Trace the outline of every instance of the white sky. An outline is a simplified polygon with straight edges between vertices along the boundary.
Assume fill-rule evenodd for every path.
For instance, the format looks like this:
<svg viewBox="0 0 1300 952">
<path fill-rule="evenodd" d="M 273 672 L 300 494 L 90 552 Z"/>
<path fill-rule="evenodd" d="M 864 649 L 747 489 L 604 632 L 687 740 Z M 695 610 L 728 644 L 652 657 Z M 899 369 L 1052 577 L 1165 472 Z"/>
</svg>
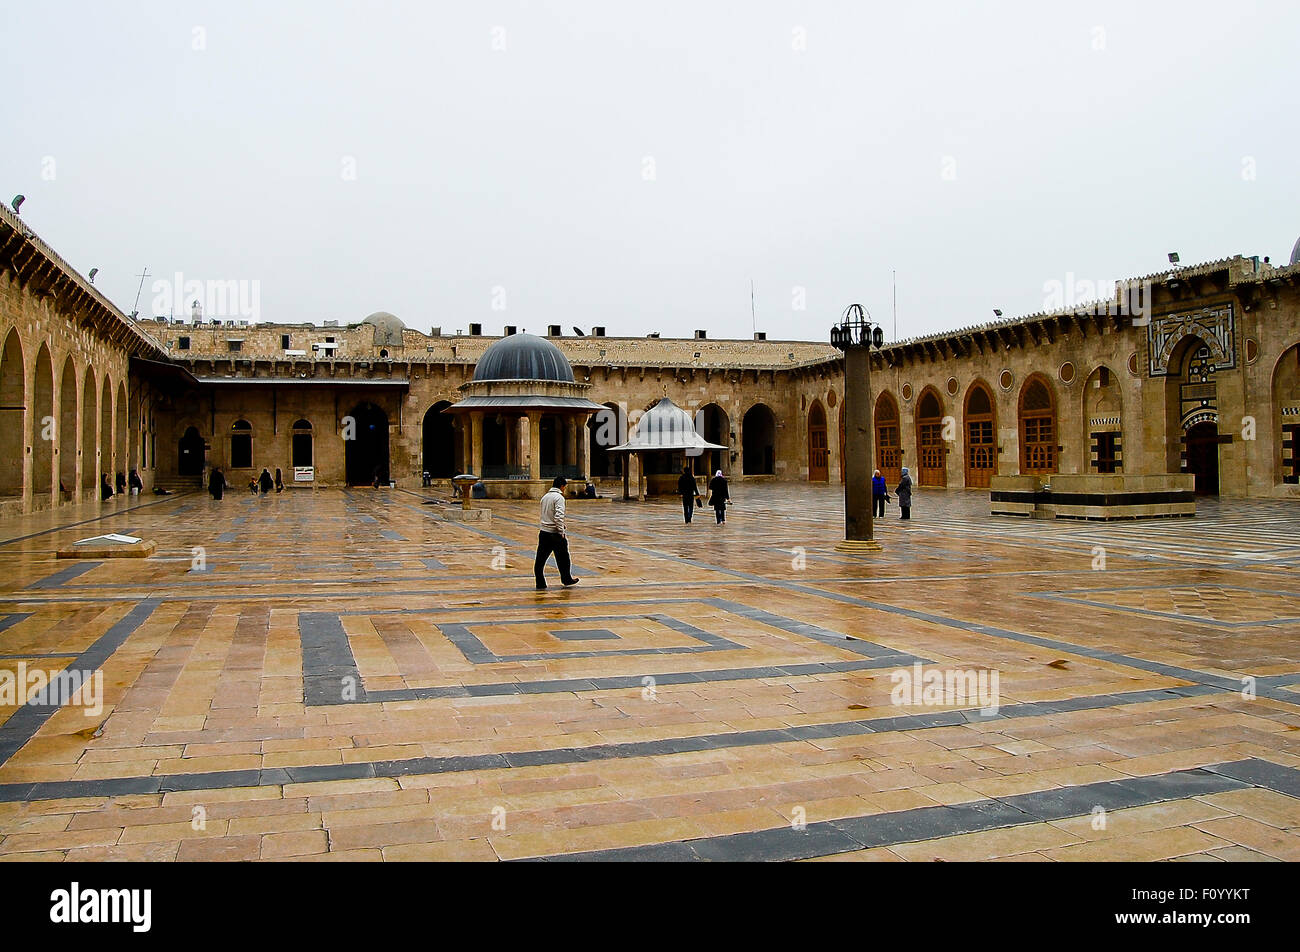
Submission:
<svg viewBox="0 0 1300 952">
<path fill-rule="evenodd" d="M 899 338 L 1043 309 L 1047 282 L 1111 280 L 1161 270 L 1172 250 L 1187 264 L 1242 252 L 1284 263 L 1299 232 L 1300 3 L 889 4 L 858 2 L 388 2 L 0 2 L 4 63 L 0 199 L 26 194 L 23 219 L 113 299 L 129 312 L 143 265 L 157 278 L 255 282 L 263 321 L 353 321 L 386 309 L 417 329 L 468 327 L 605 325 L 611 335 L 751 336 L 750 281 L 754 280 L 758 328 L 773 338 L 822 339 L 847 304 L 860 301 L 891 331 L 891 271 L 897 269 Z M 152 314 L 154 276 L 146 281 L 139 311 Z"/>
</svg>

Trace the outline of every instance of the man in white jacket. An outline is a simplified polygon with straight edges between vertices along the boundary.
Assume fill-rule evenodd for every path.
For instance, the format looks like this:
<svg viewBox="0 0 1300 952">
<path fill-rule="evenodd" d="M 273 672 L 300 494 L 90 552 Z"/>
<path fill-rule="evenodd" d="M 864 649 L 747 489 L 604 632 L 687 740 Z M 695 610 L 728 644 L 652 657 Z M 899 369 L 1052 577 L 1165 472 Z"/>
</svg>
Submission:
<svg viewBox="0 0 1300 952">
<path fill-rule="evenodd" d="M 549 556 L 554 552 L 563 585 L 567 587 L 578 583 L 579 579 L 572 576 L 565 521 L 565 503 L 563 489 L 568 480 L 561 476 L 554 479 L 552 487 L 542 496 L 539 539 L 534 567 L 537 590 L 543 590 L 547 588 L 543 572 Z"/>
</svg>

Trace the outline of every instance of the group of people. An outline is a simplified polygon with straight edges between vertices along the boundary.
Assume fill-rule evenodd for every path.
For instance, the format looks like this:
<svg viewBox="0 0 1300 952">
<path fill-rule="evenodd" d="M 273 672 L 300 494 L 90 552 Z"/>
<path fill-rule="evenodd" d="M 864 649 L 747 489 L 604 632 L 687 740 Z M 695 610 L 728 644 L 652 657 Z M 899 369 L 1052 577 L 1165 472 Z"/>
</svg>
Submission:
<svg viewBox="0 0 1300 952">
<path fill-rule="evenodd" d="M 690 467 L 686 465 L 678 481 L 677 493 L 682 499 L 685 524 L 691 524 L 695 507 L 703 507 L 703 498 Z M 724 524 L 726 509 L 731 502 L 727 481 L 719 468 L 707 486 L 710 494 L 709 505 L 715 510 L 716 524 Z"/>
<path fill-rule="evenodd" d="M 130 496 L 138 496 L 143 488 L 143 482 L 136 469 L 132 468 L 128 475 L 121 472 L 116 473 L 116 490 L 107 472 L 102 474 L 100 488 L 102 500 L 107 500 L 116 495 L 125 495 L 129 492 Z"/>
<path fill-rule="evenodd" d="M 274 488 L 276 493 L 283 492 L 284 486 L 281 469 L 277 468 L 273 478 L 268 469 L 264 468 L 260 476 L 249 480 L 249 493 L 267 495 Z M 221 500 L 228 484 L 224 475 L 219 467 L 214 467 L 209 477 L 208 490 L 210 495 L 216 500 Z"/>
<path fill-rule="evenodd" d="M 912 489 L 912 481 L 907 467 L 902 467 L 899 483 L 895 489 L 895 494 L 901 512 L 900 519 L 905 520 L 910 520 L 910 516 Z M 891 500 L 888 492 L 887 481 L 878 469 L 873 473 L 872 488 L 874 515 L 878 518 L 883 518 L 885 514 L 885 504 Z"/>
</svg>

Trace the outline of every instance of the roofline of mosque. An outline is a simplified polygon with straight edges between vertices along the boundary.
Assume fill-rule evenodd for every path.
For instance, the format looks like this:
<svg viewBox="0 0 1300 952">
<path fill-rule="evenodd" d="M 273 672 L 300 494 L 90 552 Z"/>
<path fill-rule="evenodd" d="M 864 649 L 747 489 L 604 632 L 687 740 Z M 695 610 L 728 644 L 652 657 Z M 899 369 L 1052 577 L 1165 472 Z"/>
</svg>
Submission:
<svg viewBox="0 0 1300 952">
<path fill-rule="evenodd" d="M 66 261 L 15 212 L 0 202 L 0 221 L 24 240 L 75 288 L 77 293 L 89 301 L 113 322 L 105 330 L 111 337 L 114 326 L 135 340 L 135 356 L 143 357 L 147 355 L 167 357 L 168 353 L 162 344 L 145 331 L 138 321 L 125 314 L 97 288 Z"/>
</svg>

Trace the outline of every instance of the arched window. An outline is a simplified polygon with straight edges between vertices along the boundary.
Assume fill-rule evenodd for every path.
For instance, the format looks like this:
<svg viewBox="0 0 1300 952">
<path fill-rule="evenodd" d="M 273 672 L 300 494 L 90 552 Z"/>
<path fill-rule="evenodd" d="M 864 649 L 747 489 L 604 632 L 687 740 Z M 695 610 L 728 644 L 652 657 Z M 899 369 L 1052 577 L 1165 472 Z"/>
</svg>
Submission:
<svg viewBox="0 0 1300 952">
<path fill-rule="evenodd" d="M 1019 412 L 1020 420 L 1021 474 L 1051 474 L 1057 472 L 1058 456 L 1054 399 L 1049 386 L 1041 376 L 1036 375 L 1027 380 L 1021 392 Z"/>
<path fill-rule="evenodd" d="M 919 399 L 917 415 L 917 434 L 918 456 L 917 485 L 923 486 L 946 487 L 946 447 L 942 436 L 943 424 L 943 406 L 934 388 L 927 387 Z"/>
<path fill-rule="evenodd" d="M 229 468 L 234 469 L 248 469 L 253 467 L 252 454 L 252 426 L 246 421 L 241 419 L 234 422 L 231 427 Z"/>
<path fill-rule="evenodd" d="M 292 425 L 291 440 L 291 466 L 296 467 L 313 467 L 313 435 L 311 423 L 305 419 L 299 419 Z"/>
<path fill-rule="evenodd" d="M 996 417 L 990 389 L 983 381 L 977 381 L 968 391 L 964 415 L 966 446 L 965 485 L 969 488 L 984 488 L 989 486 L 992 477 L 996 472 L 997 455 L 996 436 Z"/>
</svg>

